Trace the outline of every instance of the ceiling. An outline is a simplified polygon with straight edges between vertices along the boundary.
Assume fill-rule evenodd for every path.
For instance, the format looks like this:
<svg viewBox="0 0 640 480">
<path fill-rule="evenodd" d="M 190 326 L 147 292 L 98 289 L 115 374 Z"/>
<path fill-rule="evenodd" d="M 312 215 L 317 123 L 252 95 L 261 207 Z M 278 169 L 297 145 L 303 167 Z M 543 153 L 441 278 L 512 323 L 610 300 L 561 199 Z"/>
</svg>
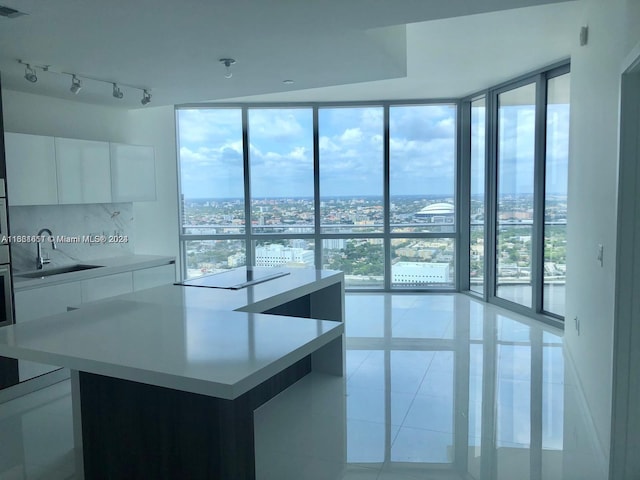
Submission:
<svg viewBox="0 0 640 480">
<path fill-rule="evenodd" d="M 96 0 L 0 0 L 0 4 L 28 14 L 15 18 L 0 17 L 0 68 L 4 88 L 117 107 L 140 108 L 141 92 L 126 85 L 152 90 L 152 105 L 169 105 L 209 101 L 250 100 L 271 101 L 312 101 L 459 97 L 567 57 L 578 38 L 580 1 L 538 0 L 349 0 L 298 1 L 292 0 L 181 0 L 112 0 L 107 2 Z M 17 59 L 37 65 L 50 65 L 48 73 L 37 69 L 38 82 L 32 84 L 23 79 L 24 69 Z M 71 77 L 51 72 L 70 72 L 86 78 L 78 96 L 69 92 Z M 86 79 L 96 78 L 121 84 L 125 97 L 120 101 L 111 96 L 111 85 Z M 234 77 L 227 79 L 219 58 L 234 57 L 238 62 L 230 68 Z M 288 79 L 295 80 L 290 86 L 282 82 Z"/>
</svg>

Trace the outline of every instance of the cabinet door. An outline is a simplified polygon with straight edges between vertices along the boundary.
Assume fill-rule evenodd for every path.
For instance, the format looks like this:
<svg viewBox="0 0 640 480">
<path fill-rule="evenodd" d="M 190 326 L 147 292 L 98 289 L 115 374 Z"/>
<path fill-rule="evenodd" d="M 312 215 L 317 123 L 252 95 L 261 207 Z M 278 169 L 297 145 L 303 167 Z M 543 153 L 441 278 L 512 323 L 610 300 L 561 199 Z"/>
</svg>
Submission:
<svg viewBox="0 0 640 480">
<path fill-rule="evenodd" d="M 156 201 L 155 166 L 154 147 L 111 143 L 111 161 L 112 197 L 114 202 Z"/>
<path fill-rule="evenodd" d="M 54 139 L 53 137 L 11 133 L 5 133 L 5 150 L 7 177 L 7 190 L 8 202 L 10 206 L 25 205 L 45 205 L 58 204 Z"/>
<path fill-rule="evenodd" d="M 175 264 L 170 264 L 161 266 L 138 270 L 133 271 L 133 290 L 136 291 L 140 290 L 168 284 L 175 282 Z"/>
<path fill-rule="evenodd" d="M 132 272 L 121 273 L 99 277 L 82 281 L 82 303 L 85 303 L 131 292 L 133 291 L 132 276 Z"/>
<path fill-rule="evenodd" d="M 79 305 L 81 301 L 80 282 L 74 282 L 28 290 L 14 292 L 16 324 L 60 313 L 66 312 L 68 306 Z M 20 382 L 50 372 L 60 367 L 23 360 L 19 360 L 18 365 Z"/>
<path fill-rule="evenodd" d="M 58 203 L 63 204 L 104 203 L 111 203 L 111 176 L 109 143 L 105 142 L 60 138 L 55 138 L 55 146 L 58 194 Z"/>
</svg>

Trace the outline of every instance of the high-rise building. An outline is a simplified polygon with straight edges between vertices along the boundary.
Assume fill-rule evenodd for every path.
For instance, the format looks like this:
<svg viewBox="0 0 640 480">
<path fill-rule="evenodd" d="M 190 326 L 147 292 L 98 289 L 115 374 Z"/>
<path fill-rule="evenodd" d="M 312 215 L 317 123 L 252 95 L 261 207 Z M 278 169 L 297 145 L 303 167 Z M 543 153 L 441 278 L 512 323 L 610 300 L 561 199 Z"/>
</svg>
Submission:
<svg viewBox="0 0 640 480">
<path fill-rule="evenodd" d="M 289 247 L 278 244 L 265 244 L 267 245 L 257 246 L 255 250 L 255 266 L 278 266 L 294 264 L 309 266 L 314 266 L 314 251 L 301 248 Z"/>
<path fill-rule="evenodd" d="M 448 263 L 411 262 L 410 262 L 398 262 L 392 266 L 392 281 L 394 284 L 417 285 L 428 283 L 450 283 L 450 275 L 449 273 L 450 267 Z"/>
</svg>

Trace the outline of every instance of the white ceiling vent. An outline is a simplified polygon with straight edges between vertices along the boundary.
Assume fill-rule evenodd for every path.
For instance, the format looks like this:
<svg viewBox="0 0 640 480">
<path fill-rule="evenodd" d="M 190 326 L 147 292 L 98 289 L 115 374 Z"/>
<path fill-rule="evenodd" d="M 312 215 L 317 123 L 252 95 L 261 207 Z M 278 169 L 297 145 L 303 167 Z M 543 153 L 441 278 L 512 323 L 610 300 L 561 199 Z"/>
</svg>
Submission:
<svg viewBox="0 0 640 480">
<path fill-rule="evenodd" d="M 22 16 L 27 14 L 6 6 L 0 5 L 0 17 L 15 18 Z"/>
</svg>

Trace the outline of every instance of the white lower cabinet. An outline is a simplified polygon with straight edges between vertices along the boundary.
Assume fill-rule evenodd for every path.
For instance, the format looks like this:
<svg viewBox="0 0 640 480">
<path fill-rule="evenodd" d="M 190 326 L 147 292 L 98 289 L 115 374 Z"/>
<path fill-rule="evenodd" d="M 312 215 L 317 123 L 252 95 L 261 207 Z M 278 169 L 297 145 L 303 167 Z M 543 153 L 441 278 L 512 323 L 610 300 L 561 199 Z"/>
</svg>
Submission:
<svg viewBox="0 0 640 480">
<path fill-rule="evenodd" d="M 169 264 L 150 268 L 133 271 L 133 290 L 136 291 L 172 283 L 176 281 L 175 264 Z"/>
<path fill-rule="evenodd" d="M 82 299 L 82 303 L 94 301 L 132 292 L 133 290 L 132 272 L 127 272 L 118 274 L 108 275 L 81 281 Z"/>
<path fill-rule="evenodd" d="M 81 297 L 80 282 L 73 282 L 23 291 L 15 291 L 14 296 L 15 302 L 16 322 L 21 323 L 51 315 L 66 312 L 69 305 L 77 305 L 81 303 Z M 58 367 L 29 361 L 19 360 L 19 380 L 23 381 L 57 369 Z"/>
</svg>

